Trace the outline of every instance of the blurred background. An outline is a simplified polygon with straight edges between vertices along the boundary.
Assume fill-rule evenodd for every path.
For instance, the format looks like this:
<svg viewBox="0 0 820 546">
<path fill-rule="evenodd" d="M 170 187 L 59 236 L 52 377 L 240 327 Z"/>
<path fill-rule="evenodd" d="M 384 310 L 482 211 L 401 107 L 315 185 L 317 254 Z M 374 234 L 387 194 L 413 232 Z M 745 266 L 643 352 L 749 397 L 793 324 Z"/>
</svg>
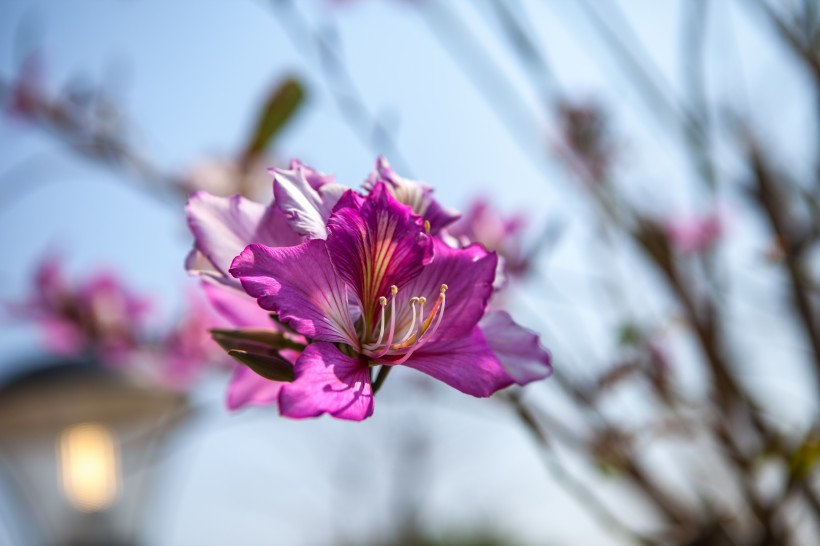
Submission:
<svg viewBox="0 0 820 546">
<path fill-rule="evenodd" d="M 6 0 L 0 6 L 0 327 L 0 544 L 533 544 L 820 544 L 820 316 L 818 310 L 820 204 L 820 4 L 814 0 L 597 0 L 565 1 L 306 0 L 302 1 Z M 358 188 L 382 153 L 400 174 L 434 185 L 438 201 L 466 213 L 458 230 L 506 257 L 508 283 L 494 300 L 540 336 L 553 355 L 554 378 L 484 400 L 468 398 L 409 370 L 397 370 L 378 397 L 378 411 L 364 423 L 283 420 L 271 407 L 228 412 L 223 399 L 230 366 L 202 333 L 213 323 L 182 263 L 192 243 L 182 210 L 188 193 L 198 190 L 270 200 L 269 166 L 285 166 L 293 157 Z"/>
</svg>

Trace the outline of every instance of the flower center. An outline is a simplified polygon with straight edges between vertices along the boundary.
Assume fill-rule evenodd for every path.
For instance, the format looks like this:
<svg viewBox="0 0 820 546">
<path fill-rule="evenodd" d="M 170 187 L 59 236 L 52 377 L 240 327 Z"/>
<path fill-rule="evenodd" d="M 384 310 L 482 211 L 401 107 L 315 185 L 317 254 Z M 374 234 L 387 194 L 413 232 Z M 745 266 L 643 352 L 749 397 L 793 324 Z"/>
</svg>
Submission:
<svg viewBox="0 0 820 546">
<path fill-rule="evenodd" d="M 425 306 L 428 300 L 423 296 L 413 296 L 409 298 L 408 303 L 412 312 L 411 322 L 402 336 L 396 332 L 396 301 L 398 293 L 398 289 L 395 285 L 391 286 L 391 294 L 389 302 L 385 295 L 378 298 L 381 309 L 379 332 L 376 342 L 363 344 L 365 354 L 375 359 L 387 356 L 400 356 L 400 358 L 392 363 L 397 364 L 405 362 L 411 354 L 430 340 L 437 330 L 443 317 L 445 309 L 447 285 L 441 284 L 439 296 L 425 317 Z M 388 305 L 390 307 L 388 320 L 387 315 Z"/>
</svg>

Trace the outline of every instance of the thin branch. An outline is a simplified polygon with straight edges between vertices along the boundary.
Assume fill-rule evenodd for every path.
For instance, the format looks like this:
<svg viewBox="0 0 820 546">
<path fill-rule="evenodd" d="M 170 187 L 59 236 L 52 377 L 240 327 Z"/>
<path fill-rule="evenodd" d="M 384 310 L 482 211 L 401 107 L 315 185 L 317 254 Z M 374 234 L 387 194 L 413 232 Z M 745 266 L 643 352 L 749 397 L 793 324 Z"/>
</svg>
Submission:
<svg viewBox="0 0 820 546">
<path fill-rule="evenodd" d="M 399 170 L 412 176 L 412 170 L 390 130 L 369 109 L 342 57 L 337 51 L 337 46 L 328 40 L 326 33 L 317 32 L 312 28 L 294 0 L 270 0 L 270 4 L 281 16 L 275 18 L 295 46 L 296 50 L 306 57 L 311 50 L 315 57 L 314 61 L 320 66 L 325 82 L 343 118 L 363 144 L 377 153 L 385 153 Z"/>
</svg>

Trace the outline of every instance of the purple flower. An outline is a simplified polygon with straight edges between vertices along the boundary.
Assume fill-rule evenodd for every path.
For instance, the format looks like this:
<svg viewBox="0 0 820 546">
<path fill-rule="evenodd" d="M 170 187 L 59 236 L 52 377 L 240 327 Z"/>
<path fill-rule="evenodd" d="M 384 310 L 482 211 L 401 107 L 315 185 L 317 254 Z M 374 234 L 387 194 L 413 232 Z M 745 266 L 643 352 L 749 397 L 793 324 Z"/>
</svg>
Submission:
<svg viewBox="0 0 820 546">
<path fill-rule="evenodd" d="M 463 249 L 452 248 L 431 234 L 434 218 L 439 228 L 446 224 L 441 215 L 430 213 L 440 209 L 424 190 L 407 198 L 415 205 L 404 204 L 393 195 L 408 188 L 405 182 L 374 181 L 366 198 L 348 189 L 339 199 L 323 224 L 322 194 L 316 191 L 298 168 L 287 176 L 276 171 L 291 187 L 287 198 L 296 213 L 291 217 L 314 235 L 299 245 L 284 248 L 252 243 L 232 263 L 230 272 L 257 302 L 310 341 L 295 363 L 295 381 L 282 385 L 277 397 L 282 415 L 297 418 L 313 417 L 326 413 L 341 419 L 361 420 L 373 414 L 372 366 L 406 365 L 428 374 L 467 394 L 485 397 L 514 383 L 523 384 L 551 374 L 550 355 L 538 345 L 537 338 L 503 314 L 484 315 L 495 275 L 497 256 L 476 245 Z M 384 179 L 393 176 L 385 161 L 380 162 Z M 313 217 L 301 216 L 303 210 Z"/>
</svg>

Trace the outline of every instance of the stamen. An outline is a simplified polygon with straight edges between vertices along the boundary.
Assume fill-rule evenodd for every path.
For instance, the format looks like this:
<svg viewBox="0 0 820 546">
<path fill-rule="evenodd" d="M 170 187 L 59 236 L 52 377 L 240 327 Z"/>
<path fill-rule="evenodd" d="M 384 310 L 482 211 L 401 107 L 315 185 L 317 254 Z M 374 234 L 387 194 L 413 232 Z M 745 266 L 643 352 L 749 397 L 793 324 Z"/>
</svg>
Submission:
<svg viewBox="0 0 820 546">
<path fill-rule="evenodd" d="M 391 310 L 390 327 L 385 345 L 379 352 L 371 357 L 374 358 L 379 358 L 385 355 L 393 342 L 395 332 L 396 310 L 396 304 L 395 302 L 398 289 L 395 285 L 391 285 Z"/>
<path fill-rule="evenodd" d="M 375 342 L 375 346 L 379 346 L 383 338 L 385 321 L 385 308 L 387 304 L 387 299 L 382 295 L 379 299 L 379 303 L 381 306 L 381 311 L 380 332 L 378 338 L 379 339 Z"/>
<path fill-rule="evenodd" d="M 446 298 L 445 293 L 448 288 L 446 284 L 442 284 L 440 291 L 440 295 L 433 310 L 427 320 L 420 324 L 418 335 L 405 354 L 392 364 L 401 364 L 408 360 L 413 353 L 428 342 L 436 332 L 442 320 L 444 314 Z M 435 319 L 437 319 L 431 330 L 429 324 Z"/>
<path fill-rule="evenodd" d="M 414 332 L 417 316 L 416 304 L 419 300 L 419 297 L 414 297 L 409 300 L 409 303 L 412 309 L 412 319 L 411 324 L 406 333 L 403 337 L 398 344 L 400 345 L 406 342 Z"/>
</svg>

